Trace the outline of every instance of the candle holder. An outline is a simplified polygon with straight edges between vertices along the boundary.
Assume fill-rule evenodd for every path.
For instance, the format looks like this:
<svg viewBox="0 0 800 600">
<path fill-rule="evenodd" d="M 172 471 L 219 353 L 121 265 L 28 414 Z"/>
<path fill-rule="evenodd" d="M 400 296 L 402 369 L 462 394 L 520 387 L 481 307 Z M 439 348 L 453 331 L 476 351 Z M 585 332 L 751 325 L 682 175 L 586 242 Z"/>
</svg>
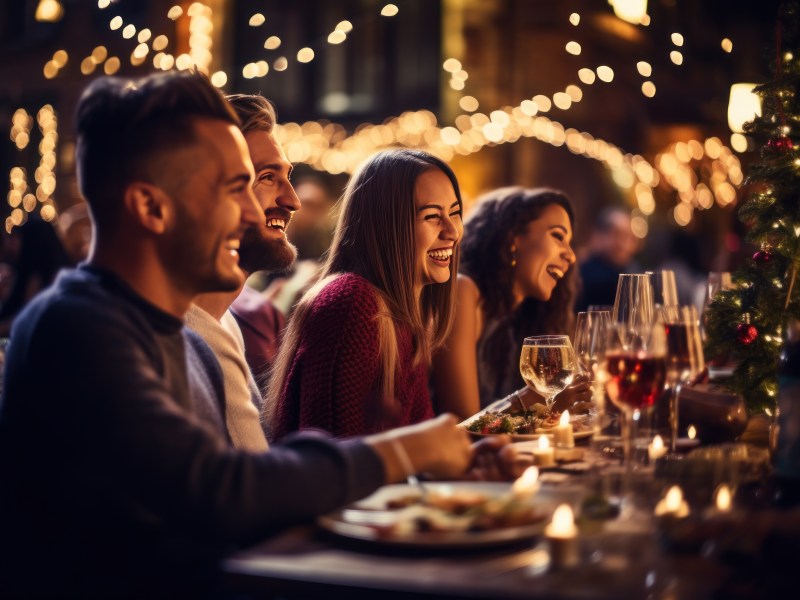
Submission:
<svg viewBox="0 0 800 600">
<path fill-rule="evenodd" d="M 574 522 L 573 510 L 566 503 L 558 506 L 553 516 L 551 523 L 546 526 L 544 534 L 549 546 L 551 558 L 551 568 L 557 570 L 575 567 L 579 562 L 579 548 L 577 534 L 577 529 Z"/>
</svg>

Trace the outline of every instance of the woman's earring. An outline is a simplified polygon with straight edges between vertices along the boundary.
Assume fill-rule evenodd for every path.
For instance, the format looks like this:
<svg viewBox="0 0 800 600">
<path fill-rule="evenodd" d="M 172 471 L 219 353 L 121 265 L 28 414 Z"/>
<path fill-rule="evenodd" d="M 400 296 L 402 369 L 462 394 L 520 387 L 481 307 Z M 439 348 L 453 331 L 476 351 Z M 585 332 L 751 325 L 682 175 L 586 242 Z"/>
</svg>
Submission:
<svg viewBox="0 0 800 600">
<path fill-rule="evenodd" d="M 511 263 L 510 263 L 512 268 L 516 266 L 516 254 L 515 256 L 516 251 L 516 247 L 513 243 L 510 248 L 511 254 Z"/>
</svg>

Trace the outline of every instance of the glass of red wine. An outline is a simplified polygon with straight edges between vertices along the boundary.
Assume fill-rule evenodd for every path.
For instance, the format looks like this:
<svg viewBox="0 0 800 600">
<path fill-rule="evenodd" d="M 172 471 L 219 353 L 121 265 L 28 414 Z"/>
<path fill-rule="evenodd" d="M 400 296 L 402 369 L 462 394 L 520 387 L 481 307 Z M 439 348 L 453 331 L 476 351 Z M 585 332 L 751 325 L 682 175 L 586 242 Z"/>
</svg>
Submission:
<svg viewBox="0 0 800 600">
<path fill-rule="evenodd" d="M 630 465 L 632 456 L 632 421 L 635 410 L 646 416 L 651 412 L 656 401 L 663 392 L 666 376 L 666 349 L 665 334 L 663 325 L 652 324 L 649 328 L 649 332 L 642 334 L 636 342 L 624 344 L 617 328 L 610 327 L 604 365 L 604 382 L 607 396 L 623 413 L 622 428 L 623 447 L 626 465 Z"/>
<path fill-rule="evenodd" d="M 617 295 L 607 335 L 606 351 L 602 367 L 602 377 L 607 396 L 622 412 L 622 435 L 625 465 L 629 468 L 632 464 L 633 449 L 632 426 L 634 412 L 638 411 L 648 421 L 657 398 L 663 393 L 666 375 L 666 342 L 664 325 L 654 322 L 651 280 L 647 274 L 620 274 L 618 284 Z"/>
<path fill-rule="evenodd" d="M 669 399 L 669 446 L 671 454 L 676 452 L 678 429 L 678 399 L 681 387 L 696 377 L 705 367 L 698 315 L 695 306 L 666 306 L 660 311 L 659 320 L 663 322 L 666 338 L 667 351 L 666 360 L 666 381 L 670 390 Z"/>
</svg>

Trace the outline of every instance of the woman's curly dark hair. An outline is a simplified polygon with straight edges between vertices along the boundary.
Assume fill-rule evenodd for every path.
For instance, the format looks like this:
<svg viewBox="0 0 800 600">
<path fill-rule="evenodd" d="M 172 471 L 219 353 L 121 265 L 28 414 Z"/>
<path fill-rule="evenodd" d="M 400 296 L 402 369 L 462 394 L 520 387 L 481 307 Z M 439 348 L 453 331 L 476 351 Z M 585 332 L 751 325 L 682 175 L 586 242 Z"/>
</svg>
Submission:
<svg viewBox="0 0 800 600">
<path fill-rule="evenodd" d="M 523 382 L 517 372 L 518 353 L 525 336 L 547 334 L 571 334 L 574 326 L 573 306 L 578 284 L 577 268 L 570 268 L 564 279 L 558 282 L 549 301 L 544 302 L 528 297 L 515 309 L 512 290 L 514 273 L 511 248 L 513 238 L 523 233 L 530 222 L 539 218 L 545 207 L 554 204 L 561 206 L 568 214 L 570 222 L 574 226 L 574 212 L 567 196 L 556 190 L 544 188 L 528 189 L 517 187 L 497 189 L 481 197 L 465 223 L 464 235 L 461 244 L 461 272 L 473 279 L 480 291 L 485 322 L 478 344 L 478 360 L 482 402 L 508 394 L 522 386 Z"/>
</svg>

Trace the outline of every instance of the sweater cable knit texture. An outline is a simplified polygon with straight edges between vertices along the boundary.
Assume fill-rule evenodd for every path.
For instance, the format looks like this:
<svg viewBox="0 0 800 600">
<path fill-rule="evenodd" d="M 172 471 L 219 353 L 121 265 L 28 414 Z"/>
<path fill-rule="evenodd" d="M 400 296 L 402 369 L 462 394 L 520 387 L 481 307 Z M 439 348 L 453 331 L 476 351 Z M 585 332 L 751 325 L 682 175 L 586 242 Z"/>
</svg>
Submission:
<svg viewBox="0 0 800 600">
<path fill-rule="evenodd" d="M 308 317 L 301 330 L 299 343 L 274 413 L 274 438 L 278 439 L 297 429 L 320 428 L 340 437 L 368 434 L 422 421 L 434 416 L 427 386 L 427 368 L 425 364 L 413 365 L 414 345 L 410 329 L 397 325 L 398 364 L 395 380 L 395 400 L 398 410 L 391 416 L 380 416 L 381 399 L 378 324 L 376 320 L 379 309 L 377 293 L 367 280 L 357 274 L 347 273 L 336 278 L 323 288 L 313 301 Z"/>
</svg>

